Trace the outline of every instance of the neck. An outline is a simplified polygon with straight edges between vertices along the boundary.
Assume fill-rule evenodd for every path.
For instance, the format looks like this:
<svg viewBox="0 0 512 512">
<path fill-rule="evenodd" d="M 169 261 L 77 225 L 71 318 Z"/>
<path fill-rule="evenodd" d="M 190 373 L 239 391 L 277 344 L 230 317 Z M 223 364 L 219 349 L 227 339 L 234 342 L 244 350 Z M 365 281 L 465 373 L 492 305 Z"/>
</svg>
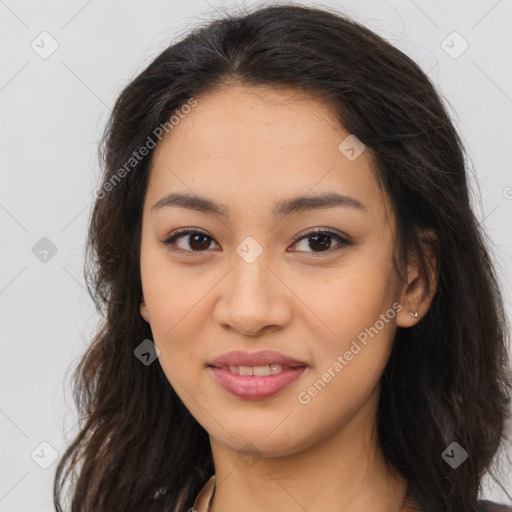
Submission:
<svg viewBox="0 0 512 512">
<path fill-rule="evenodd" d="M 249 466 L 236 451 L 218 443 L 210 436 L 216 476 L 216 489 L 209 512 L 262 512 L 280 512 L 284 510 L 292 512 L 338 512 L 345 509 L 354 512 L 399 512 L 406 493 L 407 485 L 406 479 L 387 463 L 378 447 L 375 421 L 378 396 L 376 393 L 349 422 L 309 447 L 286 456 L 272 457 L 264 454 Z"/>
</svg>

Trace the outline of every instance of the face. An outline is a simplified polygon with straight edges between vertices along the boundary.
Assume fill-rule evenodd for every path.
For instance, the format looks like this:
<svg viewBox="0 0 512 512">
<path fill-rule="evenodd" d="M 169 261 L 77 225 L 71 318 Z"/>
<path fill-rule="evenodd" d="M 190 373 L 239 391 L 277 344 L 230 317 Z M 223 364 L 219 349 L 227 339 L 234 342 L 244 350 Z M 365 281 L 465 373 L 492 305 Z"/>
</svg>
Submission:
<svg viewBox="0 0 512 512">
<path fill-rule="evenodd" d="M 197 105 L 162 139 L 155 150 L 144 204 L 140 261 L 143 290 L 142 315 L 149 322 L 165 376 L 188 409 L 216 443 L 237 450 L 251 442 L 263 454 L 272 456 L 296 453 L 344 429 L 362 410 L 374 415 L 378 394 L 378 380 L 388 359 L 396 327 L 415 320 L 403 309 L 404 285 L 392 268 L 395 239 L 393 215 L 372 171 L 369 151 L 356 147 L 346 132 L 323 102 L 290 90 L 233 86 L 198 99 Z M 269 349 L 301 363 L 300 369 L 272 367 L 272 358 L 256 361 L 276 374 L 235 376 L 229 369 L 212 369 L 215 359 L 231 351 L 254 353 Z M 172 193 L 204 198 L 217 204 L 217 212 L 209 204 L 169 198 Z M 299 195 L 308 198 L 331 194 L 330 200 L 293 202 Z"/>
</svg>

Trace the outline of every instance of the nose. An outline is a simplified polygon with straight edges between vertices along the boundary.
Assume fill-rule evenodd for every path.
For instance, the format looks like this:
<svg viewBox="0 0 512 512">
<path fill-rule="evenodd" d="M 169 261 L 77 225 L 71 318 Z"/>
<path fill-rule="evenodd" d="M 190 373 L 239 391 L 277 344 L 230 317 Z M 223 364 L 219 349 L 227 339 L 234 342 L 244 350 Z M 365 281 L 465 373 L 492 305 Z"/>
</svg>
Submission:
<svg viewBox="0 0 512 512">
<path fill-rule="evenodd" d="M 264 332 L 283 328 L 291 321 L 292 315 L 291 301 L 293 294 L 283 281 L 283 277 L 279 276 L 279 271 L 271 267 L 264 251 L 255 261 L 249 262 L 245 260 L 237 254 L 234 258 L 234 266 L 221 284 L 220 295 L 214 310 L 214 319 L 219 326 L 231 329 L 248 336 L 257 336 Z"/>
</svg>

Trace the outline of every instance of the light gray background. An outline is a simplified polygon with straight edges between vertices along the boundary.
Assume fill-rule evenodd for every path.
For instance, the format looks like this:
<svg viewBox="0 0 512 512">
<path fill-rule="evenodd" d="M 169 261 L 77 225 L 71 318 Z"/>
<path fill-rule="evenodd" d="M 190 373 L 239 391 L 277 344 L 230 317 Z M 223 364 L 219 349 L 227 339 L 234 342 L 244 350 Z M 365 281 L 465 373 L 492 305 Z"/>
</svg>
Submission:
<svg viewBox="0 0 512 512">
<path fill-rule="evenodd" d="M 52 447 L 60 456 L 74 432 L 76 421 L 70 389 L 70 367 L 86 347 L 98 318 L 83 283 L 83 253 L 87 222 L 98 177 L 97 143 L 113 103 L 123 86 L 171 42 L 188 31 L 196 22 L 209 20 L 221 4 L 213 0 L 163 1 L 102 1 L 98 0 L 44 1 L 0 0 L 1 51 L 0 92 L 1 123 L 0 130 L 1 163 L 0 218 L 2 233 L 0 280 L 0 308 L 2 315 L 0 410 L 0 512 L 36 512 L 53 511 L 52 488 L 56 461 L 46 469 L 39 466 L 52 463 Z M 510 163 L 512 108 L 511 36 L 512 8 L 511 0 L 439 0 L 341 1 L 324 2 L 354 16 L 414 59 L 439 86 L 468 149 L 481 192 L 475 195 L 475 208 L 494 245 L 494 252 L 507 300 L 508 315 L 512 313 L 510 260 L 512 256 L 512 178 Z M 57 247 L 56 255 L 35 254 L 32 248 L 45 236 Z M 490 486 L 484 495 L 496 499 L 504 499 L 496 486 Z M 54 39 L 59 46 L 51 56 L 41 54 L 50 50 Z M 508 491 L 512 491 L 512 475 L 504 475 Z M 459 56 L 465 42 L 451 32 L 457 31 L 470 46 Z M 234 3 L 222 2 L 223 9 Z"/>
</svg>

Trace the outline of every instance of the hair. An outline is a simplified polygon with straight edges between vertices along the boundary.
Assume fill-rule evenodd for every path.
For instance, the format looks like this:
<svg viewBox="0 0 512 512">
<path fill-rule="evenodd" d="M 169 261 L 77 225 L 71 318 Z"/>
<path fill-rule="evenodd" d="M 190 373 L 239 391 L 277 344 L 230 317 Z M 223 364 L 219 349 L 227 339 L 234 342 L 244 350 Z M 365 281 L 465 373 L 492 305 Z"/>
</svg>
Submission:
<svg viewBox="0 0 512 512">
<path fill-rule="evenodd" d="M 89 292 L 104 319 L 74 372 L 73 396 L 81 418 L 79 431 L 59 461 L 54 482 L 54 503 L 59 512 L 67 480 L 72 492 L 67 494 L 72 512 L 140 511 L 149 506 L 157 495 L 162 510 L 187 511 L 214 468 L 208 434 L 189 412 L 169 383 L 159 364 L 143 365 L 134 355 L 134 349 L 153 334 L 139 312 L 141 298 L 140 253 L 142 210 L 154 148 L 123 174 L 120 170 L 184 104 L 232 84 L 293 89 L 327 102 L 342 126 L 365 144 L 373 159 L 378 182 L 391 201 L 397 230 L 395 269 L 402 271 L 409 255 L 416 253 L 429 290 L 433 289 L 427 251 L 433 251 L 438 278 L 431 305 L 425 316 L 412 328 L 397 327 L 389 360 L 382 374 L 377 420 L 379 445 L 388 461 L 409 481 L 410 492 L 427 510 L 444 511 L 477 510 L 482 476 L 493 468 L 492 463 L 505 440 L 512 385 L 507 344 L 509 334 L 501 293 L 489 250 L 489 242 L 470 206 L 465 149 L 433 84 L 420 67 L 402 52 L 358 22 L 330 9 L 281 3 L 230 14 L 198 26 L 163 51 L 125 87 L 117 99 L 103 135 L 99 152 L 103 168 L 102 189 L 93 206 L 87 239 L 85 273 Z M 440 455 L 455 440 L 469 453 L 468 460 L 453 470 Z"/>
</svg>

